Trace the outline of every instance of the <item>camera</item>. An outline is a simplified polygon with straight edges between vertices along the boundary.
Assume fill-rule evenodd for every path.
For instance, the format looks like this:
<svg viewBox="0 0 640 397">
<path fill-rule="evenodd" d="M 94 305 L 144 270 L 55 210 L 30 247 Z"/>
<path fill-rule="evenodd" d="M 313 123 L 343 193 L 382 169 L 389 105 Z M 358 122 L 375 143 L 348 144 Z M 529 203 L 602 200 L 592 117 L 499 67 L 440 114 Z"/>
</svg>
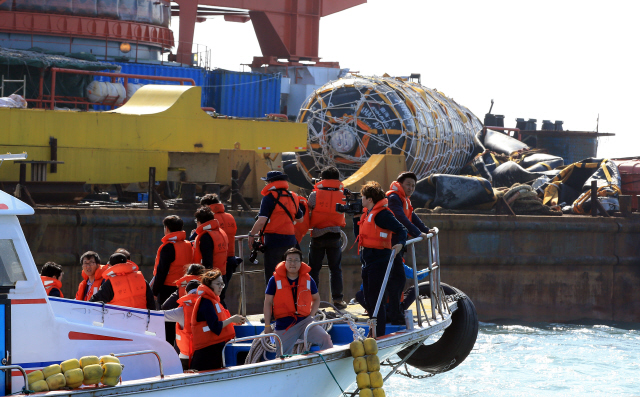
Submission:
<svg viewBox="0 0 640 397">
<path fill-rule="evenodd" d="M 265 249 L 265 245 L 260 241 L 257 240 L 253 242 L 253 243 L 249 258 L 249 262 L 254 264 L 258 264 L 257 255 L 258 257 L 258 252 L 260 252 L 264 253 Z"/>
<path fill-rule="evenodd" d="M 361 200 L 360 193 L 354 192 L 349 191 L 348 189 L 344 189 L 345 195 L 345 204 L 336 203 L 336 211 L 338 212 L 357 215 L 363 213 L 363 208 Z"/>
</svg>

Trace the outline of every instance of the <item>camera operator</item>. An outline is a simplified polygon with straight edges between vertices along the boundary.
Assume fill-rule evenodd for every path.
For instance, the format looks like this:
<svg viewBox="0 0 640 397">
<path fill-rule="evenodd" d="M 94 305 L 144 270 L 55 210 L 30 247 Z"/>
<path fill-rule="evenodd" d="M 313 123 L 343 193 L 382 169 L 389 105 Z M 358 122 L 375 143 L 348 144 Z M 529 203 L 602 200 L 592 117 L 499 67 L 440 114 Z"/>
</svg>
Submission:
<svg viewBox="0 0 640 397">
<path fill-rule="evenodd" d="M 309 248 L 309 264 L 311 268 L 310 275 L 316 283 L 320 284 L 319 275 L 323 261 L 326 253 L 330 275 L 331 294 L 334 306 L 339 309 L 344 309 L 348 306 L 343 300 L 343 282 L 341 266 L 342 253 L 341 248 L 341 228 L 346 225 L 344 213 L 338 212 L 335 204 L 342 204 L 345 200 L 344 186 L 339 179 L 339 170 L 335 167 L 327 167 L 321 173 L 321 180 L 316 183 L 309 197 L 308 203 L 310 211 L 311 241 Z"/>
<path fill-rule="evenodd" d="M 263 195 L 257 220 L 250 232 L 249 245 L 253 250 L 260 249 L 256 246 L 261 243 L 255 241 L 255 235 L 260 234 L 263 245 L 265 275 L 265 284 L 272 277 L 276 266 L 281 261 L 284 254 L 289 248 L 295 247 L 297 242 L 295 234 L 294 223 L 303 219 L 304 213 L 300 206 L 297 194 L 289 191 L 288 176 L 280 171 L 269 171 L 266 177 L 260 178 L 267 183 L 260 193 Z"/>
<path fill-rule="evenodd" d="M 376 303 L 383 284 L 385 274 L 391 255 L 391 250 L 395 248 L 396 256 L 406 243 L 407 231 L 387 207 L 387 200 L 380 184 L 374 181 L 370 181 L 361 187 L 362 204 L 365 209 L 361 218 L 354 217 L 354 233 L 358 241 L 362 272 L 364 300 L 364 306 L 371 318 L 374 312 Z M 377 315 L 376 338 L 385 335 L 386 323 L 386 312 L 385 305 L 381 304 Z M 392 245 L 392 233 L 397 234 L 397 242 Z"/>
<path fill-rule="evenodd" d="M 417 180 L 416 175 L 412 172 L 401 172 L 397 178 L 397 180 L 391 183 L 390 189 L 386 194 L 388 201 L 388 208 L 392 211 L 396 218 L 408 231 L 409 237 L 416 238 L 421 236 L 425 238 L 429 230 L 414 212 L 411 204 L 410 197 L 414 193 Z M 401 311 L 401 298 L 406 280 L 402 258 L 406 248 L 400 254 L 395 257 L 393 267 L 389 278 L 387 290 L 389 294 L 389 313 L 387 313 L 389 319 L 392 324 L 400 325 L 405 324 L 404 315 Z M 397 236 L 393 235 L 392 242 L 395 242 Z"/>
</svg>

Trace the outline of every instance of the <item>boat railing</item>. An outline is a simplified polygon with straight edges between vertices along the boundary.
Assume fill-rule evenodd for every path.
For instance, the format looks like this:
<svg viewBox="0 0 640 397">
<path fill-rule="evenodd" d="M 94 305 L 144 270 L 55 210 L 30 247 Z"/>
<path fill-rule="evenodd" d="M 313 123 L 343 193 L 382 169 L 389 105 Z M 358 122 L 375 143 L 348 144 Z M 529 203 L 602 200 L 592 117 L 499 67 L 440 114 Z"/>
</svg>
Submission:
<svg viewBox="0 0 640 397">
<path fill-rule="evenodd" d="M 275 333 L 269 333 L 267 334 L 262 334 L 232 339 L 226 342 L 222 350 L 222 367 L 226 369 L 225 351 L 228 344 L 246 341 L 273 337 L 279 340 L 279 344 L 280 352 L 280 356 L 283 356 L 283 346 L 281 338 Z"/>
<path fill-rule="evenodd" d="M 151 354 L 155 355 L 158 361 L 160 373 L 160 378 L 164 380 L 164 376 L 162 360 L 160 356 L 156 351 L 150 350 L 144 350 L 146 351 L 141 351 L 135 352 L 111 354 L 111 356 L 118 357 L 118 358 L 123 357 L 136 356 L 140 355 Z"/>
<path fill-rule="evenodd" d="M 344 318 L 340 317 L 341 318 L 328 319 L 319 321 L 315 321 L 307 325 L 304 332 L 304 338 L 303 336 L 304 346 L 304 351 L 309 351 L 308 340 L 308 334 L 309 330 L 315 326 L 319 326 L 323 324 L 333 323 L 340 322 L 348 322 L 348 320 Z"/>
<path fill-rule="evenodd" d="M 441 293 L 440 282 L 440 265 L 438 236 L 439 230 L 433 227 L 426 236 L 408 240 L 404 246 L 411 248 L 411 264 L 414 276 L 414 283 L 416 308 L 418 320 L 418 325 L 422 327 L 422 314 L 429 323 L 427 314 L 421 304 L 419 287 L 418 282 L 418 275 L 415 251 L 415 243 L 422 241 L 426 238 L 427 242 L 429 278 L 429 293 L 431 304 L 432 318 L 436 320 L 436 311 L 443 317 L 444 302 L 440 302 L 444 298 Z M 381 288 L 372 317 L 372 334 L 376 338 L 375 324 L 385 291 L 396 254 L 396 250 L 393 248 L 387 267 Z"/>
<path fill-rule="evenodd" d="M 25 392 L 28 390 L 28 378 L 26 372 L 21 366 L 17 365 L 2 365 L 1 367 L 0 365 L 0 370 L 5 371 L 9 370 L 10 371 L 15 369 L 20 370 L 22 374 L 24 379 L 24 386 L 25 384 L 23 391 L 25 394 L 29 394 Z M 9 375 L 11 378 L 11 373 Z"/>
</svg>

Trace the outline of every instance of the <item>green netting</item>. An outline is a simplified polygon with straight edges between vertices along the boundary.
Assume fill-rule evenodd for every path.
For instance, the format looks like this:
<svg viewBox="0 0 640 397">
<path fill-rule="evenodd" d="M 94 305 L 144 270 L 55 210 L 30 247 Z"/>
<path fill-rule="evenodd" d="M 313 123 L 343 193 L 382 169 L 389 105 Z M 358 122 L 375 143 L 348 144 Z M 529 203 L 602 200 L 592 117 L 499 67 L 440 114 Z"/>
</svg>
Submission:
<svg viewBox="0 0 640 397">
<path fill-rule="evenodd" d="M 117 65 L 85 59 L 95 59 L 94 55 L 83 53 L 65 54 L 66 56 L 33 47 L 33 51 L 2 48 L 0 48 L 0 65 L 18 65 L 39 68 L 45 68 L 54 67 L 93 71 L 106 70 L 113 70 L 117 69 Z"/>
</svg>

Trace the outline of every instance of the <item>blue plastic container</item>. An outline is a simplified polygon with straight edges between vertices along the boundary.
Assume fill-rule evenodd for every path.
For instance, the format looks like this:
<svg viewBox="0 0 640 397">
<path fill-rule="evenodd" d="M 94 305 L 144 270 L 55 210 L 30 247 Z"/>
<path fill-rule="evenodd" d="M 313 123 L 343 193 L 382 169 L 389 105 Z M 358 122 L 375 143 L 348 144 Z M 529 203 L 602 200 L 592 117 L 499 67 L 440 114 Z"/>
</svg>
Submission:
<svg viewBox="0 0 640 397">
<path fill-rule="evenodd" d="M 238 117 L 262 117 L 270 113 L 280 113 L 281 75 L 230 71 L 219 69 L 210 72 L 208 86 L 209 96 L 212 100 L 212 105 L 219 114 Z"/>
</svg>

